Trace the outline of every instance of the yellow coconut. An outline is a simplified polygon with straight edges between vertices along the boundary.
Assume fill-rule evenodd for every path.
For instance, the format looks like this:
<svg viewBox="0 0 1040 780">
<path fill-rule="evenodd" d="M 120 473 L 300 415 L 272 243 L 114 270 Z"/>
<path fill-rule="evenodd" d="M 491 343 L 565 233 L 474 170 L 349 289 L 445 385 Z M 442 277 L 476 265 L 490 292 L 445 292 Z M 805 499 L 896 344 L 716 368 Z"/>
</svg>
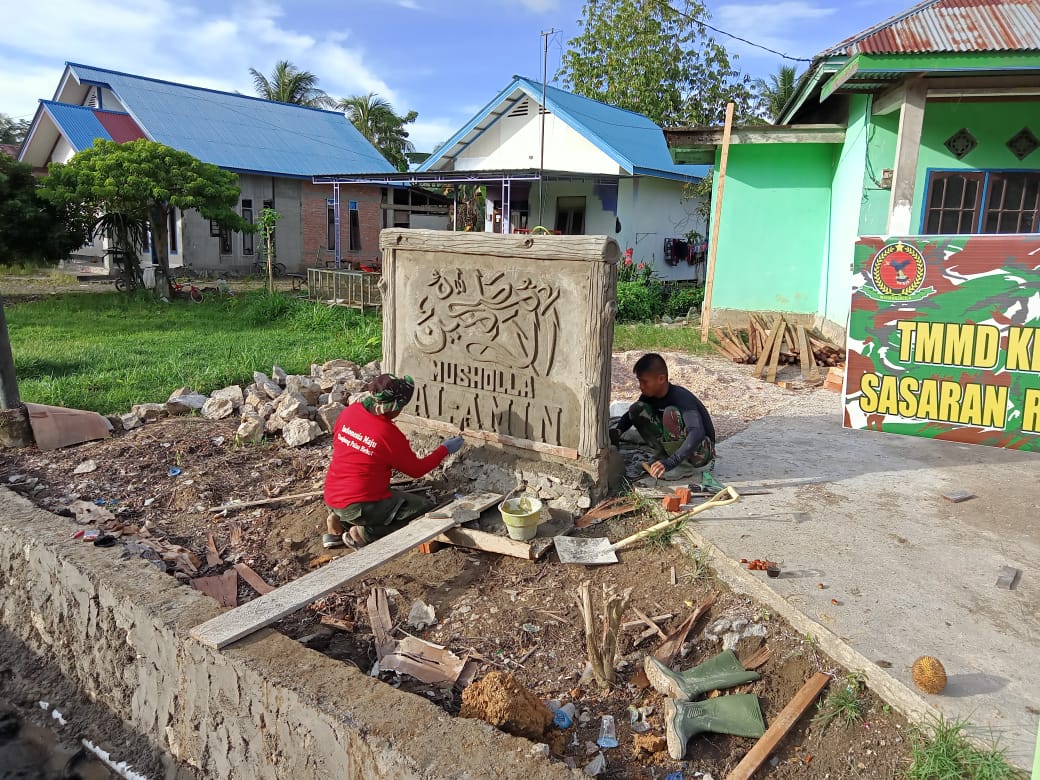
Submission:
<svg viewBox="0 0 1040 780">
<path fill-rule="evenodd" d="M 923 656 L 914 661 L 912 668 L 912 675 L 914 683 L 924 692 L 932 694 L 939 694 L 947 685 L 947 674 L 942 664 L 937 658 L 930 656 Z"/>
</svg>

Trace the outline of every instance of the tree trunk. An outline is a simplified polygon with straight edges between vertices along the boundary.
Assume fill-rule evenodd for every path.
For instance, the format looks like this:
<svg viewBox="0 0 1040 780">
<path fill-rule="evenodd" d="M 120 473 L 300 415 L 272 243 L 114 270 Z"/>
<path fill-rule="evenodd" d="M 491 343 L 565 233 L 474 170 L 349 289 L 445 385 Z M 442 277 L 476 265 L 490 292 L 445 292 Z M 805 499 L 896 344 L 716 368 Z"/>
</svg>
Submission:
<svg viewBox="0 0 1040 780">
<path fill-rule="evenodd" d="M 18 388 L 17 379 L 3 304 L 2 294 L 0 297 L 0 447 L 25 447 L 34 443 L 27 411 L 21 403 Z"/>
<path fill-rule="evenodd" d="M 174 296 L 173 284 L 169 264 L 169 246 L 168 233 L 169 207 L 163 204 L 154 204 L 151 210 L 149 222 L 151 227 L 153 252 L 166 286 L 165 294 L 171 301 Z"/>
</svg>

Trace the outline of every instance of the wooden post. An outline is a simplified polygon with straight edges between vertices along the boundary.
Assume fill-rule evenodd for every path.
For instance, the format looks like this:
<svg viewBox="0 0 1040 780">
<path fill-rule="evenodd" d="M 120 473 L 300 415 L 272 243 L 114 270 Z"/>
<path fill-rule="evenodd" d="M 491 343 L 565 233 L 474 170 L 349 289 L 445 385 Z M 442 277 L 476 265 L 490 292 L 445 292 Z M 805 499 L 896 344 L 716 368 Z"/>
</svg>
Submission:
<svg viewBox="0 0 1040 780">
<path fill-rule="evenodd" d="M 927 93 L 927 85 L 923 79 L 918 79 L 907 84 L 899 120 L 895 167 L 893 178 L 887 231 L 889 235 L 906 235 L 911 232 L 912 208 L 917 173 L 920 144 Z"/>
<path fill-rule="evenodd" d="M 728 158 L 735 104 L 731 102 L 727 104 L 718 181 L 712 220 L 708 260 L 706 272 L 704 297 L 701 309 L 701 339 L 702 343 L 707 341 L 708 337 L 718 240 Z"/>
</svg>

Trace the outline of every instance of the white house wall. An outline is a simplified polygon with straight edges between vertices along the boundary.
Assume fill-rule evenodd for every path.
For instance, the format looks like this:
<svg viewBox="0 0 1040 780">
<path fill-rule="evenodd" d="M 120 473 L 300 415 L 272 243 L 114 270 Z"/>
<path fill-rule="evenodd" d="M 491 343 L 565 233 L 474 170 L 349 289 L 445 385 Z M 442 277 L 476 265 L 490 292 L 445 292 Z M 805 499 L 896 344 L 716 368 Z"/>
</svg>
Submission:
<svg viewBox="0 0 1040 780">
<path fill-rule="evenodd" d="M 529 114 L 521 117 L 502 116 L 462 151 L 455 164 L 455 170 L 518 170 L 539 168 L 541 156 L 541 120 L 534 101 L 529 101 Z M 545 115 L 545 168 L 551 170 L 612 175 L 619 174 L 619 166 L 610 157 L 555 115 Z"/>
<path fill-rule="evenodd" d="M 685 239 L 688 232 L 697 231 L 703 235 L 706 231 L 704 218 L 697 214 L 698 199 L 683 199 L 684 187 L 682 182 L 646 177 L 621 180 L 625 186 L 619 194 L 619 209 L 623 206 L 628 218 L 622 217 L 622 232 L 618 238 L 622 249 L 633 248 L 633 261 L 651 264 L 660 278 L 668 280 L 684 280 L 693 278 L 694 268 L 684 261 L 673 267 L 664 262 L 664 241 L 668 238 Z"/>
</svg>

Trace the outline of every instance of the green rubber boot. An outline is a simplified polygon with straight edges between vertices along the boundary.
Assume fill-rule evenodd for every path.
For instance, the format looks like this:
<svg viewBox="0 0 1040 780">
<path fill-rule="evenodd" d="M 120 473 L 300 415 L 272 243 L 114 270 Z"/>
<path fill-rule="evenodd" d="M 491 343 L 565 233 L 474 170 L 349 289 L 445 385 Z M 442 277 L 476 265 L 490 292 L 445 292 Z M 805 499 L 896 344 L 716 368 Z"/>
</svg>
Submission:
<svg viewBox="0 0 1040 780">
<path fill-rule="evenodd" d="M 692 700 L 699 695 L 716 689 L 722 690 L 742 684 L 759 680 L 761 675 L 753 671 L 745 670 L 733 651 L 725 651 L 712 658 L 684 672 L 674 672 L 651 655 L 645 658 L 644 669 L 650 684 L 660 693 L 682 701 Z"/>
<path fill-rule="evenodd" d="M 686 702 L 670 699 L 666 702 L 664 710 L 668 751 L 673 760 L 682 760 L 688 740 L 698 733 L 709 732 L 755 738 L 761 737 L 766 730 L 757 697 L 753 694 L 733 694 L 699 702 Z"/>
</svg>

